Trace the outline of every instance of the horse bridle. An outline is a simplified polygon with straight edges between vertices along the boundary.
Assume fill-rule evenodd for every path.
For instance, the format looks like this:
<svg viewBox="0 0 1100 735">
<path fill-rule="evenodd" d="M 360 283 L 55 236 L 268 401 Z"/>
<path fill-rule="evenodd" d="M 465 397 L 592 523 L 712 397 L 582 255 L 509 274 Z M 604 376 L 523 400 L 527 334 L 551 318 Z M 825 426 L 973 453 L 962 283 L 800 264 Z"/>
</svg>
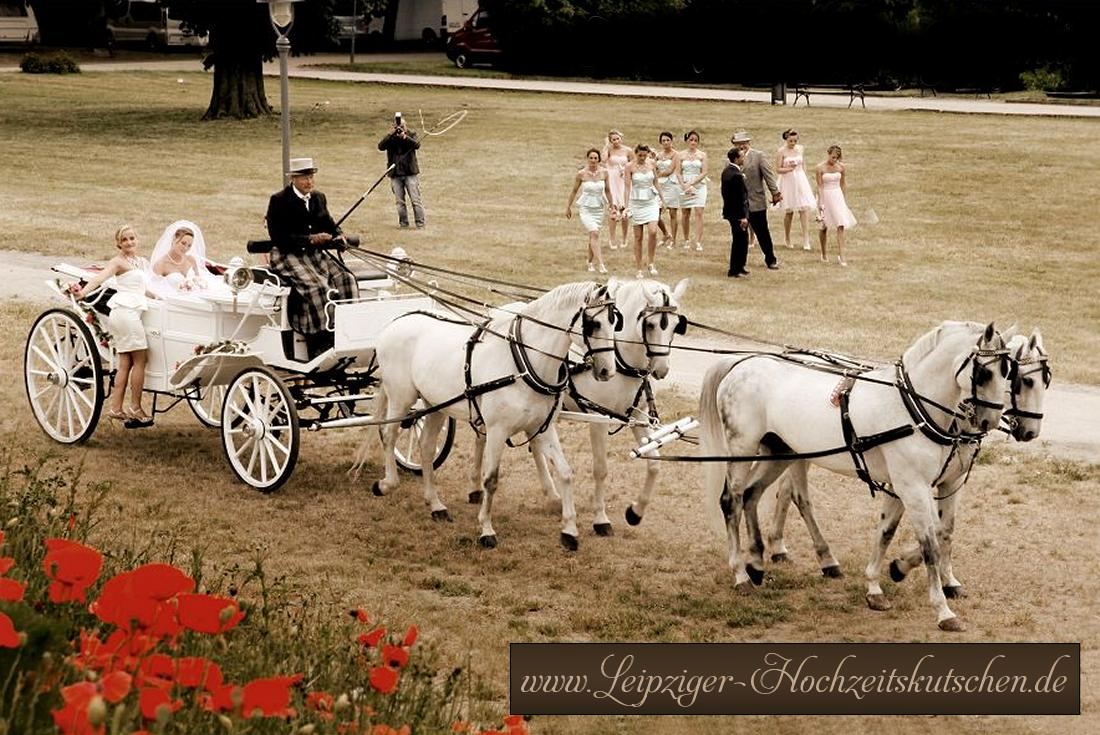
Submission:
<svg viewBox="0 0 1100 735">
<path fill-rule="evenodd" d="M 1021 359 L 1010 358 L 1010 365 L 1008 377 L 1010 381 L 1010 394 L 1011 406 L 1003 412 L 1006 417 L 1015 417 L 1008 419 L 1009 426 L 1017 423 L 1015 418 L 1025 418 L 1039 420 L 1043 419 L 1044 413 L 1024 410 L 1018 407 L 1017 399 L 1023 388 L 1023 379 L 1027 376 L 1038 373 L 1041 377 L 1045 388 L 1049 388 L 1052 380 L 1052 372 L 1048 364 L 1046 353 L 1037 347 L 1038 356 Z M 1021 365 L 1036 365 L 1027 371 L 1021 371 Z"/>
<path fill-rule="evenodd" d="M 599 353 L 613 351 L 617 353 L 613 336 L 610 345 L 603 347 L 593 347 L 590 341 L 590 336 L 594 333 L 598 323 L 594 315 L 590 315 L 589 311 L 607 309 L 609 323 L 613 325 L 614 332 L 621 331 L 623 323 L 623 318 L 614 301 L 607 292 L 606 287 L 602 287 L 598 298 L 591 303 L 586 303 L 577 313 L 570 325 L 571 331 L 578 317 L 582 323 L 582 336 L 586 350 L 583 356 L 584 363 L 590 363 L 593 356 Z"/>
<path fill-rule="evenodd" d="M 671 341 L 666 345 L 661 344 L 656 346 L 647 339 L 646 332 L 647 321 L 652 318 L 660 316 L 659 327 L 662 332 L 668 327 L 670 314 L 676 315 L 677 323 L 673 330 L 673 334 L 686 334 L 687 324 L 687 317 L 678 313 L 678 307 L 671 304 L 668 293 L 661 291 L 663 302 L 660 306 L 648 305 L 639 311 L 636 318 L 639 324 L 639 330 L 641 337 L 641 343 L 645 348 L 646 357 L 650 359 L 657 357 L 666 357 L 670 355 L 672 350 Z M 628 364 L 618 350 L 616 341 L 615 348 L 615 355 L 617 368 L 619 372 L 635 377 L 646 377 L 650 372 L 648 368 L 642 369 L 636 368 Z"/>
<path fill-rule="evenodd" d="M 960 402 L 959 408 L 964 418 L 972 418 L 976 405 L 998 411 L 1004 411 L 1004 403 L 991 401 L 981 398 L 976 391 L 980 381 L 984 384 L 983 373 L 992 374 L 991 365 L 998 363 L 1003 377 L 1009 377 L 1010 369 L 1008 355 L 1010 351 L 1006 348 L 982 348 L 976 345 L 967 357 L 961 364 L 955 374 L 956 380 L 969 363 L 972 367 L 970 379 L 971 395 Z"/>
</svg>

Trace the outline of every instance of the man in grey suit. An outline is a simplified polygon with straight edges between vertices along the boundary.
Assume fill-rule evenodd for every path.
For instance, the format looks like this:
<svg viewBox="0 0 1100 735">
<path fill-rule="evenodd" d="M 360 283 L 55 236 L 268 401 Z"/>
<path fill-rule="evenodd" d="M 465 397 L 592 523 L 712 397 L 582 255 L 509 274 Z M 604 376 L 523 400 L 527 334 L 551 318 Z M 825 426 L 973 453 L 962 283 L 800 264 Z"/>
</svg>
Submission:
<svg viewBox="0 0 1100 735">
<path fill-rule="evenodd" d="M 766 155 L 750 147 L 751 137 L 746 131 L 738 131 L 731 138 L 731 143 L 742 151 L 744 158 L 742 170 L 745 177 L 749 203 L 749 223 L 757 239 L 768 269 L 777 270 L 779 266 L 773 250 L 773 244 L 767 221 L 767 202 L 765 187 L 770 194 L 772 203 L 778 203 L 782 198 L 774 171 Z"/>
</svg>

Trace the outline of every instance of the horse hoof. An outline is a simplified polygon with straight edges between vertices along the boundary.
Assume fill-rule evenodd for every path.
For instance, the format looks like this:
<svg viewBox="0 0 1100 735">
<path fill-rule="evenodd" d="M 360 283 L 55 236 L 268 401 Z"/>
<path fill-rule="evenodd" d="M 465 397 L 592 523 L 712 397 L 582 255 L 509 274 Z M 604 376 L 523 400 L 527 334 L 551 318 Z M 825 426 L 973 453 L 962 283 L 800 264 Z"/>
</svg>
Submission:
<svg viewBox="0 0 1100 735">
<path fill-rule="evenodd" d="M 764 571 L 757 569 L 750 565 L 746 565 L 746 571 L 754 585 L 759 586 L 762 584 L 764 577 Z"/>
<path fill-rule="evenodd" d="M 633 506 L 628 506 L 625 513 L 625 518 L 629 525 L 636 526 L 640 524 L 643 518 L 634 511 Z"/>
<path fill-rule="evenodd" d="M 468 494 L 468 502 L 471 504 L 481 504 L 483 493 L 479 490 L 477 491 L 473 491 Z"/>
<path fill-rule="evenodd" d="M 734 589 L 736 593 L 742 596 L 748 596 L 754 594 L 754 586 L 749 582 L 743 582 L 734 584 Z"/>
<path fill-rule="evenodd" d="M 965 631 L 965 626 L 958 617 L 950 617 L 939 622 L 938 627 L 942 630 L 948 632 L 961 632 Z"/>
<path fill-rule="evenodd" d="M 487 549 L 492 549 L 497 547 L 497 539 L 495 535 L 488 535 L 479 537 L 478 542 L 481 547 Z"/>
<path fill-rule="evenodd" d="M 906 575 L 901 569 L 897 559 L 891 561 L 889 568 L 889 574 L 891 579 L 896 583 L 900 583 L 905 579 Z"/>
<path fill-rule="evenodd" d="M 577 551 L 578 547 L 578 541 L 576 537 L 564 532 L 560 534 L 560 541 L 563 547 L 568 551 Z"/>
<path fill-rule="evenodd" d="M 837 579 L 843 577 L 843 573 L 839 565 L 831 565 L 833 566 L 822 567 L 822 575 L 827 578 Z"/>
<path fill-rule="evenodd" d="M 432 511 L 431 516 L 433 521 L 442 522 L 453 522 L 453 519 L 447 509 L 438 510 Z"/>
<path fill-rule="evenodd" d="M 379 497 L 384 496 L 385 493 L 381 490 L 380 482 L 377 480 L 372 483 L 371 490 L 372 494 Z"/>
<path fill-rule="evenodd" d="M 952 599 L 960 599 L 967 596 L 961 585 L 955 586 L 944 586 L 943 590 L 945 597 Z"/>
<path fill-rule="evenodd" d="M 771 561 L 774 563 L 788 563 L 791 561 L 789 555 L 785 552 L 781 553 L 776 553 L 771 556 Z"/>
<path fill-rule="evenodd" d="M 877 594 L 868 594 L 866 597 L 867 603 L 870 609 L 877 611 L 886 611 L 892 609 L 892 604 L 886 599 L 885 595 L 879 593 Z"/>
<path fill-rule="evenodd" d="M 613 526 L 609 523 L 598 523 L 593 525 L 594 532 L 599 536 L 607 537 L 613 535 Z"/>
</svg>

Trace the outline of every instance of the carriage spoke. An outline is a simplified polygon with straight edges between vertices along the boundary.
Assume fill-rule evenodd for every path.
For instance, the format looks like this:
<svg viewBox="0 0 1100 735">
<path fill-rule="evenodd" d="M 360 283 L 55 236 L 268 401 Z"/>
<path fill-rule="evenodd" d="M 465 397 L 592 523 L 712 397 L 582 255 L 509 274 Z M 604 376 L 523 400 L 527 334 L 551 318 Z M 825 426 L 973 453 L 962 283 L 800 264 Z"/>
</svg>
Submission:
<svg viewBox="0 0 1100 735">
<path fill-rule="evenodd" d="M 261 441 L 256 444 L 260 450 L 260 479 L 262 483 L 267 483 L 267 469 L 268 449 L 265 441 Z"/>
<path fill-rule="evenodd" d="M 86 426 L 88 422 L 88 417 L 84 414 L 79 402 L 75 399 L 78 397 L 85 402 L 88 408 L 92 408 L 92 404 L 83 393 L 73 388 L 69 388 L 68 391 L 70 402 L 79 422 L 80 427 Z"/>
<path fill-rule="evenodd" d="M 61 393 L 63 402 L 65 407 L 66 423 L 68 430 L 68 436 L 73 436 L 73 414 L 71 402 L 67 391 L 63 390 Z"/>
<path fill-rule="evenodd" d="M 269 435 L 268 439 L 271 445 L 277 448 L 282 452 L 284 456 L 289 456 L 290 452 L 290 448 L 281 442 L 273 435 Z M 272 455 L 272 459 L 275 460 L 274 455 Z"/>
<path fill-rule="evenodd" d="M 247 474 L 252 476 L 258 451 L 259 443 L 253 438 L 251 442 L 251 447 L 252 449 L 247 468 Z"/>
<path fill-rule="evenodd" d="M 71 384 L 82 385 L 88 387 L 94 386 L 95 382 L 92 378 L 82 378 L 70 377 L 69 381 Z"/>
<path fill-rule="evenodd" d="M 47 356 L 36 344 L 32 349 L 49 368 L 51 368 L 51 372 L 57 372 L 58 368 L 57 362 L 49 356 Z"/>
<path fill-rule="evenodd" d="M 279 461 L 275 454 L 275 448 L 272 446 L 273 442 L 269 441 L 265 441 L 264 448 L 267 454 L 273 473 L 278 473 L 280 465 Z M 265 480 L 266 482 L 266 475 Z"/>
</svg>

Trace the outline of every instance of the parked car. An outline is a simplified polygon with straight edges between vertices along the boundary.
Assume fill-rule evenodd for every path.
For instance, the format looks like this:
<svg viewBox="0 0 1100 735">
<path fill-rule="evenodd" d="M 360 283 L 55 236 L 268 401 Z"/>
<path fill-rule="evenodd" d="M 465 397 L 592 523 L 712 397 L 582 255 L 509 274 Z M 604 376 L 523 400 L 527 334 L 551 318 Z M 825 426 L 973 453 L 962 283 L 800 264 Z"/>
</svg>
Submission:
<svg viewBox="0 0 1100 735">
<path fill-rule="evenodd" d="M 33 9 L 23 0 L 0 0 L 0 44 L 37 44 L 40 40 L 39 29 Z"/>
<path fill-rule="evenodd" d="M 197 47 L 205 46 L 208 40 L 205 35 L 200 36 L 182 28 L 181 21 L 169 17 L 167 7 L 162 6 L 158 0 L 128 0 L 125 14 L 118 18 L 109 20 L 107 24 L 108 41 L 114 43 L 131 44 L 142 44 L 152 49 L 162 50 L 172 47 L 192 46 Z"/>
<path fill-rule="evenodd" d="M 449 36 L 446 53 L 448 58 L 459 68 L 465 68 L 475 63 L 495 63 L 501 52 L 500 46 L 490 30 L 489 13 L 483 9 L 479 9 L 464 25 Z"/>
</svg>

